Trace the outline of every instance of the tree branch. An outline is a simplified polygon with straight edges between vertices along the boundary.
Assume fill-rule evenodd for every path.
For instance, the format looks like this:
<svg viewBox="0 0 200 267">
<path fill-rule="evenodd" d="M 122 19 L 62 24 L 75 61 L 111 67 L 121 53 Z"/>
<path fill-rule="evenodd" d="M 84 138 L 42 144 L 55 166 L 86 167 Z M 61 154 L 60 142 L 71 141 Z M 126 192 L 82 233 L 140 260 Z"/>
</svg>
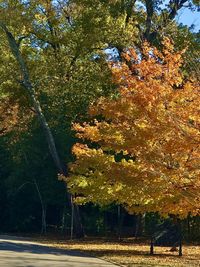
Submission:
<svg viewBox="0 0 200 267">
<path fill-rule="evenodd" d="M 145 0 L 146 10 L 147 14 L 146 23 L 146 29 L 144 34 L 144 38 L 148 40 L 149 42 L 150 33 L 152 25 L 152 19 L 154 12 L 154 5 L 153 0 Z"/>
<path fill-rule="evenodd" d="M 172 0 L 169 2 L 169 6 L 171 9 L 170 14 L 169 12 L 168 18 L 169 20 L 173 20 L 177 14 L 179 10 L 183 7 L 186 2 L 188 2 L 188 0 L 173 0 L 172 2 Z"/>
</svg>

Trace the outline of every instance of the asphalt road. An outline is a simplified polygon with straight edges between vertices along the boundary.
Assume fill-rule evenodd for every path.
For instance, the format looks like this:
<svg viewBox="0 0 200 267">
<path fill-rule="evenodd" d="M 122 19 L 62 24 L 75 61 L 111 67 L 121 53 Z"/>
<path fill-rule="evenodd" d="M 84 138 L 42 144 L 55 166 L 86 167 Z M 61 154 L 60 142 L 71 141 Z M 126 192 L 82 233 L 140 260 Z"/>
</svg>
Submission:
<svg viewBox="0 0 200 267">
<path fill-rule="evenodd" d="M 75 251 L 60 250 L 55 248 L 49 247 L 45 245 L 38 243 L 28 241 L 25 239 L 21 239 L 17 237 L 5 236 L 0 236 L 0 267 L 65 267 L 113 267 L 117 266 L 107 262 L 96 258 L 85 255 Z"/>
</svg>

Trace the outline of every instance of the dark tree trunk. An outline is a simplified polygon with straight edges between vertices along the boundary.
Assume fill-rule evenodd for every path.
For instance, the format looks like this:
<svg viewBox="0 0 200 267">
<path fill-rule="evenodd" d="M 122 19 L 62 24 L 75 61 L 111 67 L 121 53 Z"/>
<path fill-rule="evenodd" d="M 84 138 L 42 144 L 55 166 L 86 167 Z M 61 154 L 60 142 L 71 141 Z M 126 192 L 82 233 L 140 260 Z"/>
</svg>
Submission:
<svg viewBox="0 0 200 267">
<path fill-rule="evenodd" d="M 41 205 L 41 210 L 42 214 L 41 218 L 42 218 L 41 222 L 42 220 L 41 227 L 41 234 L 46 234 L 46 227 L 47 229 L 46 220 L 46 205 L 44 203 L 41 193 L 39 189 L 39 187 L 35 179 L 34 182 L 34 183 L 39 197 Z"/>
<path fill-rule="evenodd" d="M 121 230 L 122 222 L 121 209 L 120 205 L 118 205 L 117 210 L 118 224 L 118 239 L 121 240 Z"/>
<path fill-rule="evenodd" d="M 137 217 L 136 225 L 135 236 L 136 238 L 140 236 L 142 236 L 144 230 L 145 218 L 145 214 L 138 214 Z"/>
<path fill-rule="evenodd" d="M 190 242 L 191 235 L 191 231 L 190 220 L 190 215 L 188 215 L 187 220 L 187 233 L 188 237 L 187 237 Z"/>
</svg>

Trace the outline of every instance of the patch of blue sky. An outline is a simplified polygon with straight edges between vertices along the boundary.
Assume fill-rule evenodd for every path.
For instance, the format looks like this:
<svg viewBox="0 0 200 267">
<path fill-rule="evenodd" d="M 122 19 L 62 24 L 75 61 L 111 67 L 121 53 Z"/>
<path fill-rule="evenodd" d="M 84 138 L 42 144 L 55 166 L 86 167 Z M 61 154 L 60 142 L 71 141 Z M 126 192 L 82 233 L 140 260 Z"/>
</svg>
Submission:
<svg viewBox="0 0 200 267">
<path fill-rule="evenodd" d="M 193 25 L 194 31 L 197 32 L 200 30 L 200 11 L 192 11 L 186 8 L 185 8 L 181 10 L 176 17 L 177 22 L 182 24 L 185 25 L 189 26 L 189 27 Z"/>
<path fill-rule="evenodd" d="M 179 10 L 177 15 L 176 17 L 176 21 L 181 24 L 186 25 L 189 27 L 193 26 L 192 27 L 192 29 L 196 32 L 198 32 L 200 29 L 200 8 L 195 8 L 195 10 L 192 10 L 187 7 L 184 7 Z M 162 4 L 161 5 L 162 8 L 167 7 L 167 4 L 169 4 L 169 0 L 168 1 L 164 0 Z"/>
<path fill-rule="evenodd" d="M 176 17 L 176 21 L 181 24 L 186 25 L 189 27 L 193 26 L 192 27 L 193 31 L 198 32 L 200 29 L 200 7 L 195 9 L 196 10 L 191 10 L 187 7 L 183 7 L 182 9 L 178 11 L 178 13 Z M 160 5 L 161 9 L 166 8 L 169 3 L 169 0 L 164 0 Z M 137 1 L 138 6 L 142 8 L 145 8 L 145 5 L 140 2 L 142 1 Z"/>
</svg>

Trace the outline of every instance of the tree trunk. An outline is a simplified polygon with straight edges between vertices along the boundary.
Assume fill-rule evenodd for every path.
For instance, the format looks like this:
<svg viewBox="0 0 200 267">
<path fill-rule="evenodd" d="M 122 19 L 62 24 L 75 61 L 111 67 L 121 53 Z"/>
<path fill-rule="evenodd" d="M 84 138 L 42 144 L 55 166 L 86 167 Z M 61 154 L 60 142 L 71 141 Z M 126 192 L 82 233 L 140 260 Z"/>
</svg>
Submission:
<svg viewBox="0 0 200 267">
<path fill-rule="evenodd" d="M 187 233 L 188 237 L 187 237 L 190 242 L 191 236 L 191 232 L 190 219 L 190 215 L 188 215 L 187 220 Z"/>
<path fill-rule="evenodd" d="M 15 39 L 4 24 L 0 20 L 0 27 L 2 28 L 6 35 L 8 40 L 11 51 L 19 65 L 22 76 L 23 77 L 22 82 L 23 86 L 25 87 L 29 94 L 33 104 L 34 108 L 45 134 L 46 138 L 49 148 L 50 153 L 58 170 L 59 173 L 66 177 L 67 175 L 67 170 L 64 169 L 60 158 L 57 151 L 53 135 L 46 119 L 42 111 L 40 104 L 41 103 L 37 100 L 34 88 L 30 80 L 30 77 L 28 69 L 19 49 L 19 47 Z M 79 238 L 84 236 L 83 227 L 82 227 L 80 215 L 78 207 L 73 204 L 71 195 L 68 191 L 67 194 L 67 200 L 69 204 L 71 207 L 74 205 L 74 230 L 77 238 L 78 237 Z"/>
<path fill-rule="evenodd" d="M 63 234 L 66 233 L 67 225 L 66 220 L 67 222 L 67 213 L 66 204 L 65 206 L 64 204 L 62 213 L 61 226 L 61 230 Z"/>
<path fill-rule="evenodd" d="M 118 238 L 120 242 L 121 239 L 121 209 L 120 205 L 117 206 L 117 210 L 118 224 Z"/>
<path fill-rule="evenodd" d="M 136 227 L 135 232 L 135 236 L 136 238 L 142 236 L 144 230 L 145 220 L 145 214 L 138 214 L 137 217 Z"/>
<path fill-rule="evenodd" d="M 152 19 L 154 12 L 154 4 L 152 0 L 145 0 L 146 12 L 147 12 L 146 23 L 146 29 L 144 33 L 144 36 L 147 41 L 149 41 L 150 34 L 152 25 Z"/>
<path fill-rule="evenodd" d="M 42 196 L 37 183 L 35 179 L 34 182 L 36 189 L 37 190 L 41 205 L 42 217 L 41 215 L 42 220 L 41 229 L 41 234 L 46 234 L 46 208 L 44 203 L 43 200 Z"/>
</svg>

